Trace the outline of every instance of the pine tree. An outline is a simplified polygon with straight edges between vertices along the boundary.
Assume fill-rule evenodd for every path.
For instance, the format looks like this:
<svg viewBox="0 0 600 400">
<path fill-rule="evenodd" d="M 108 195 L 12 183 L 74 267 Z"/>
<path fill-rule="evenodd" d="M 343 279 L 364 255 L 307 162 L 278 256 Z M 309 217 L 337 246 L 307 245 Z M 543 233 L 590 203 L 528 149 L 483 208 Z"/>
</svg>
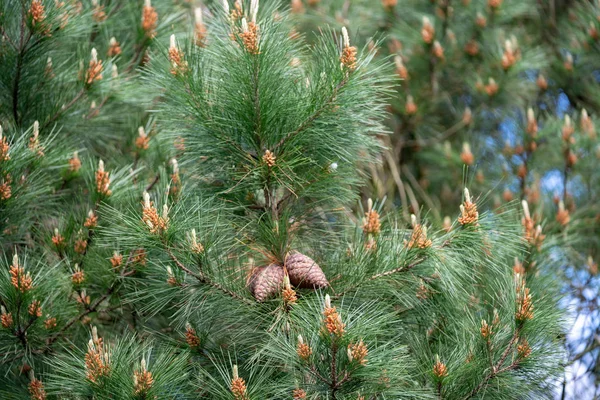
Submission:
<svg viewBox="0 0 600 400">
<path fill-rule="evenodd" d="M 324 19 L 336 26 L 351 25 L 354 39 L 373 48 L 375 38 L 383 36 L 385 41 L 377 47 L 379 56 L 393 58 L 398 79 L 395 94 L 389 102 L 391 117 L 386 121 L 393 135 L 381 138 L 389 147 L 382 153 L 380 165 L 367 167 L 372 183 L 362 196 L 388 197 L 387 208 L 402 204 L 404 221 L 408 221 L 411 210 L 417 214 L 424 209 L 430 212 L 429 218 L 449 227 L 452 213 L 462 198 L 460 188 L 465 181 L 474 192 L 483 194 L 481 207 L 500 211 L 518 201 L 528 201 L 522 208 L 522 215 L 529 223 L 530 255 L 514 264 L 529 274 L 550 273 L 562 279 L 565 291 L 578 310 L 574 318 L 586 319 L 583 328 L 574 327 L 567 344 L 572 372 L 585 367 L 587 379 L 569 378 L 566 393 L 577 392 L 570 384 L 581 387 L 580 395 L 590 397 L 597 393 L 594 375 L 598 363 L 597 338 L 598 296 L 584 296 L 581 291 L 598 292 L 597 254 L 598 175 L 593 167 L 598 158 L 598 143 L 594 123 L 597 105 L 598 6 L 596 2 L 448 1 L 419 2 L 382 0 L 379 5 L 372 2 L 290 2 L 296 26 L 300 32 L 314 30 Z"/>
<path fill-rule="evenodd" d="M 172 398 L 260 399 L 491 398 L 540 398 L 549 396 L 561 371 L 563 326 L 557 284 L 546 270 L 532 267 L 548 254 L 535 250 L 546 245 L 526 205 L 508 203 L 493 213 L 459 181 L 452 189 L 461 193 L 459 204 L 448 205 L 449 223 L 408 204 L 399 209 L 360 196 L 366 173 L 386 147 L 386 103 L 395 99 L 395 84 L 388 60 L 377 56 L 378 41 L 359 49 L 345 27 L 305 38 L 295 32 L 287 11 L 275 3 L 228 2 L 194 10 L 178 4 L 129 2 L 96 3 L 79 11 L 78 4 L 48 3 L 34 0 L 16 8 L 2 4 L 3 17 L 16 12 L 17 18 L 2 20 L 2 80 L 10 110 L 2 109 L 3 137 L 0 170 L 12 196 L 0 201 L 3 228 L 1 282 L 0 389 L 3 398 L 108 398 L 131 399 Z M 99 42 L 79 69 L 66 31 L 72 27 L 74 38 L 91 45 Z M 50 79 L 35 71 L 50 66 L 55 75 Z M 47 89 L 47 96 L 34 96 L 38 84 Z M 90 111 L 84 99 L 96 102 Z"/>
</svg>

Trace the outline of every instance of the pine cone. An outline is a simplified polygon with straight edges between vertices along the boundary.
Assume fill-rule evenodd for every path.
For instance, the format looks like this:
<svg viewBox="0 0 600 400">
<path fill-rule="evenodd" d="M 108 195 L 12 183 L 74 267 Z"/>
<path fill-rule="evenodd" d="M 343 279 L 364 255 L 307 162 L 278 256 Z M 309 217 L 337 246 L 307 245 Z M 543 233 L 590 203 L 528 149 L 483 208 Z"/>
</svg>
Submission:
<svg viewBox="0 0 600 400">
<path fill-rule="evenodd" d="M 302 288 L 326 288 L 329 284 L 325 275 L 319 265 L 309 257 L 296 251 L 292 251 L 286 256 L 285 265 L 291 282 L 294 286 Z"/>
<path fill-rule="evenodd" d="M 284 271 L 281 265 L 273 263 L 269 265 L 255 268 L 247 282 L 249 289 L 258 302 L 262 302 L 273 295 L 278 293 L 283 285 L 284 275 Z"/>
</svg>

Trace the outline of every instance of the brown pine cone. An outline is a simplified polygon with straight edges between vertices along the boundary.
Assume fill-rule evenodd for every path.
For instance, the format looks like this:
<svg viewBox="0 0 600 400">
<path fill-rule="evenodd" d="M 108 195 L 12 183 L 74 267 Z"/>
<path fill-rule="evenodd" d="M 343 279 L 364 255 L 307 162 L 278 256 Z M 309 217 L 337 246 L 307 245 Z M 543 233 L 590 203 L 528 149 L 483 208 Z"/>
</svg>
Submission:
<svg viewBox="0 0 600 400">
<path fill-rule="evenodd" d="M 302 288 L 324 288 L 329 285 L 326 277 L 319 265 L 309 257 L 296 251 L 292 251 L 286 256 L 285 265 L 291 282 L 294 286 Z"/>
<path fill-rule="evenodd" d="M 258 302 L 262 302 L 273 295 L 278 294 L 283 285 L 284 275 L 284 271 L 281 265 L 273 263 L 269 265 L 255 268 L 252 273 L 247 282 L 247 285 L 250 291 Z"/>
</svg>

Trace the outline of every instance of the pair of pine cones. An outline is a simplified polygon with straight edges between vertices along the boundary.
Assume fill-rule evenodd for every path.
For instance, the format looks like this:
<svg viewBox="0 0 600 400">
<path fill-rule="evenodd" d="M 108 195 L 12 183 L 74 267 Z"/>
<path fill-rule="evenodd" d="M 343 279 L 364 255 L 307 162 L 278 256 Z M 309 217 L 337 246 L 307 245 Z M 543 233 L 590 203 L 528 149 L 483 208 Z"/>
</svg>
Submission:
<svg viewBox="0 0 600 400">
<path fill-rule="evenodd" d="M 329 284 L 326 277 L 319 265 L 311 258 L 303 254 L 296 251 L 291 251 L 286 257 L 283 265 L 276 263 L 272 263 L 266 266 L 258 267 L 253 270 L 247 282 L 250 291 L 258 302 L 262 302 L 272 296 L 277 294 L 282 290 L 286 270 L 291 284 L 298 288 L 326 288 Z"/>
</svg>

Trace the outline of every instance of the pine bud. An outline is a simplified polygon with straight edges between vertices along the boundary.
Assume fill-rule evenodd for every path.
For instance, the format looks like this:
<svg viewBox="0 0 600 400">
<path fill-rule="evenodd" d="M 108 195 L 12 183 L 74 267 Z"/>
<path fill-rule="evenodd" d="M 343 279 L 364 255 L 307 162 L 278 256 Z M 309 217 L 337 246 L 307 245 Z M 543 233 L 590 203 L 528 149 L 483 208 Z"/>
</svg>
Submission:
<svg viewBox="0 0 600 400">
<path fill-rule="evenodd" d="M 480 28 L 484 28 L 487 24 L 487 20 L 485 16 L 479 12 L 477 12 L 475 21 L 476 25 Z"/>
<path fill-rule="evenodd" d="M 1 125 L 0 128 L 0 162 L 10 160 L 9 152 L 10 148 L 7 138 L 3 136 L 3 131 Z"/>
<path fill-rule="evenodd" d="M 156 34 L 155 30 L 157 26 L 158 15 L 154 8 L 151 4 L 151 0 L 145 0 L 144 6 L 142 12 L 142 28 L 147 36 L 150 38 L 154 38 Z"/>
<path fill-rule="evenodd" d="M 195 42 L 197 46 L 204 47 L 206 39 L 207 28 L 203 21 L 203 12 L 201 7 L 197 7 L 194 11 L 195 27 Z"/>
<path fill-rule="evenodd" d="M 433 373 L 435 377 L 439 380 L 441 380 L 447 376 L 448 376 L 447 368 L 445 364 L 441 362 L 439 357 L 437 354 L 435 358 L 436 360 L 433 367 Z"/>
<path fill-rule="evenodd" d="M 135 141 L 135 144 L 138 149 L 143 150 L 147 150 L 149 147 L 149 138 L 144 129 L 141 125 L 138 129 L 138 136 Z"/>
<path fill-rule="evenodd" d="M 233 378 L 231 384 L 231 391 L 233 395 L 235 400 L 248 400 L 246 385 L 244 379 L 239 377 L 238 370 L 238 366 L 234 364 L 232 374 Z"/>
<path fill-rule="evenodd" d="M 572 122 L 572 121 L 569 115 L 565 115 L 564 121 L 562 129 L 562 139 L 566 142 L 573 142 L 572 136 L 574 132 L 574 128 Z"/>
<path fill-rule="evenodd" d="M 433 44 L 432 53 L 435 57 L 441 60 L 445 59 L 444 58 L 444 50 L 442 46 L 439 42 L 440 41 L 435 40 Z"/>
<path fill-rule="evenodd" d="M 567 53 L 565 59 L 564 64 L 563 64 L 565 69 L 568 71 L 572 71 L 573 69 L 573 57 L 571 53 Z"/>
<path fill-rule="evenodd" d="M 563 226 L 567 225 L 568 224 L 570 220 L 570 216 L 569 212 L 565 207 L 564 202 L 560 199 L 558 206 L 558 210 L 556 216 L 556 221 Z"/>
<path fill-rule="evenodd" d="M 102 80 L 102 69 L 103 71 L 102 61 L 98 59 L 96 48 L 92 48 L 91 52 L 91 56 L 88 68 L 86 75 L 86 83 L 89 85 L 98 80 Z"/>
<path fill-rule="evenodd" d="M 471 124 L 473 119 L 471 110 L 469 107 L 465 107 L 462 118 L 462 122 L 466 125 L 470 125 Z"/>
<path fill-rule="evenodd" d="M 538 130 L 538 126 L 533 109 L 532 108 L 528 108 L 527 113 L 527 133 L 534 137 L 536 136 Z"/>
<path fill-rule="evenodd" d="M 498 92 L 499 88 L 498 84 L 496 83 L 495 79 L 491 78 L 488 79 L 488 83 L 485 87 L 485 90 L 488 96 L 493 96 Z"/>
<path fill-rule="evenodd" d="M 405 107 L 405 111 L 407 115 L 413 115 L 417 113 L 418 109 L 417 105 L 415 104 L 414 99 L 412 95 L 408 95 L 406 100 Z"/>
<path fill-rule="evenodd" d="M 122 51 L 120 45 L 120 44 L 116 39 L 115 37 L 111 37 L 109 41 L 109 48 L 107 53 L 108 57 L 114 57 L 120 55 Z"/>
<path fill-rule="evenodd" d="M 464 142 L 462 147 L 462 151 L 460 157 L 462 162 L 467 165 L 473 165 L 475 158 L 474 160 L 474 155 L 472 154 L 470 145 L 466 142 Z"/>
<path fill-rule="evenodd" d="M 201 254 L 204 250 L 204 248 L 202 244 L 197 242 L 196 230 L 192 229 L 190 232 L 191 251 L 196 254 Z"/>
<path fill-rule="evenodd" d="M 539 89 L 543 91 L 545 91 L 548 87 L 548 83 L 544 75 L 540 74 L 539 74 L 537 78 L 536 83 Z"/>
<path fill-rule="evenodd" d="M 342 68 L 346 68 L 349 71 L 353 71 L 356 67 L 356 57 L 357 51 L 356 47 L 350 45 L 350 41 L 349 37 L 348 32 L 345 26 L 342 29 L 342 33 L 343 45 L 342 54 L 340 58 Z"/>
<path fill-rule="evenodd" d="M 408 71 L 406 67 L 403 63 L 401 56 L 397 55 L 394 58 L 394 60 L 396 68 L 396 72 L 401 79 L 408 80 L 409 76 Z"/>
<path fill-rule="evenodd" d="M 435 35 L 435 30 L 430 20 L 427 16 L 424 16 L 422 20 L 422 24 L 421 35 L 423 40 L 426 44 L 430 44 L 433 40 Z"/>
</svg>

